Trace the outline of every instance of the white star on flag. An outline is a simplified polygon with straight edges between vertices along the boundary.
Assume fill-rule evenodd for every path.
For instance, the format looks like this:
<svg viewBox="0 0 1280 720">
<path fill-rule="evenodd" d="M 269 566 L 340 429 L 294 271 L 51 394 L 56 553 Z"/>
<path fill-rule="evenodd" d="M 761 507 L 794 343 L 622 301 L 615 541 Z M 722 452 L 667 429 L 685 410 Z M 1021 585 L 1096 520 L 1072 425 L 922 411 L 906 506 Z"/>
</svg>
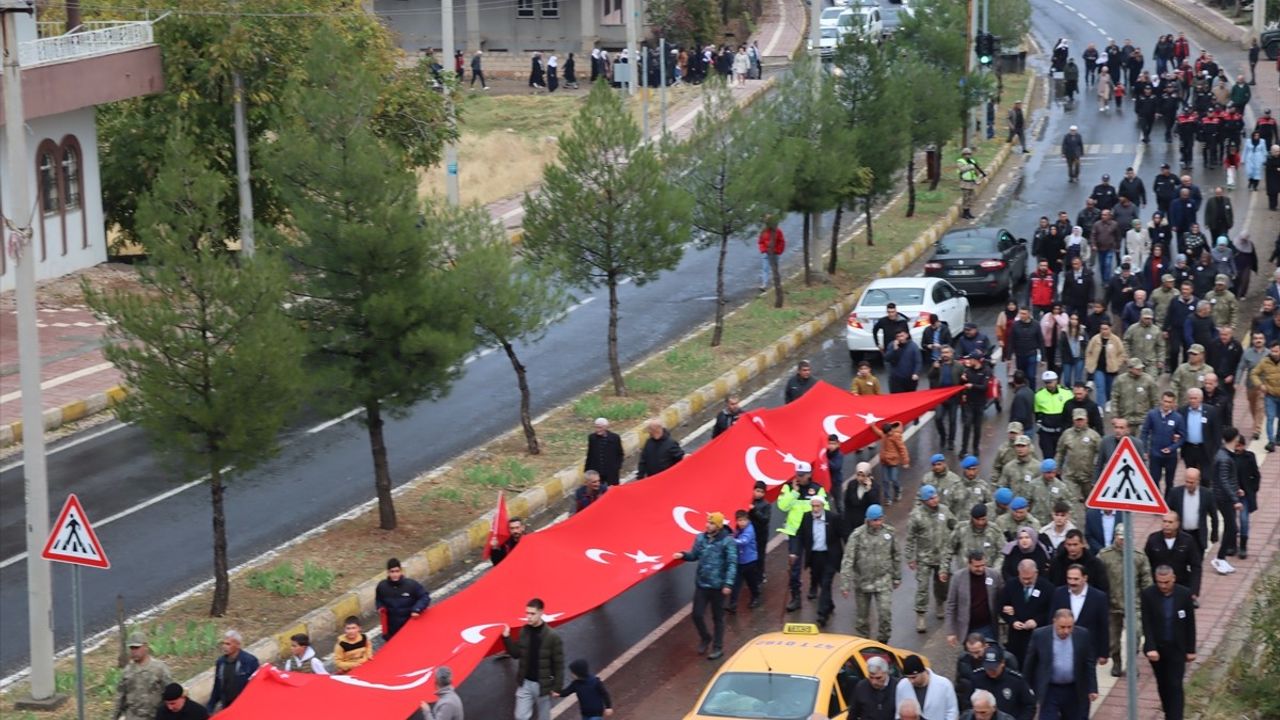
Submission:
<svg viewBox="0 0 1280 720">
<path fill-rule="evenodd" d="M 860 418 L 868 425 L 873 425 L 885 419 L 869 412 L 868 413 L 856 414 L 853 416 Z"/>
<path fill-rule="evenodd" d="M 633 559 L 638 564 L 644 564 L 657 563 L 661 560 L 660 556 L 647 555 L 643 550 L 639 550 L 635 553 L 623 553 L 628 557 Z"/>
</svg>

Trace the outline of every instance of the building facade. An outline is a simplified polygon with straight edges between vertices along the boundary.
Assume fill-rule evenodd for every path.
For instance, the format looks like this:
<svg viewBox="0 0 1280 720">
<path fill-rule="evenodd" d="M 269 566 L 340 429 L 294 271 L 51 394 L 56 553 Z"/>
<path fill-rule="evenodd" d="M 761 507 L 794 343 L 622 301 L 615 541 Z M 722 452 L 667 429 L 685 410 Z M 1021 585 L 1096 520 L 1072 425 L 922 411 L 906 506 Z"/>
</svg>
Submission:
<svg viewBox="0 0 1280 720">
<path fill-rule="evenodd" d="M 107 239 L 103 212 L 95 116 L 95 106 L 162 91 L 163 79 L 159 48 L 154 44 L 151 22 L 87 23 L 67 32 L 41 24 L 31 15 L 19 16 L 18 46 L 23 78 L 23 101 L 27 138 L 26 182 L 33 205 L 26 209 L 13 207 L 9 192 L 14 180 L 8 176 L 8 142 L 0 135 L 0 212 L 6 218 L 33 226 L 31 251 L 35 254 L 37 280 L 53 278 L 103 262 L 107 257 Z M 16 246 L 5 231 L 0 261 L 0 291 L 14 288 Z"/>
</svg>

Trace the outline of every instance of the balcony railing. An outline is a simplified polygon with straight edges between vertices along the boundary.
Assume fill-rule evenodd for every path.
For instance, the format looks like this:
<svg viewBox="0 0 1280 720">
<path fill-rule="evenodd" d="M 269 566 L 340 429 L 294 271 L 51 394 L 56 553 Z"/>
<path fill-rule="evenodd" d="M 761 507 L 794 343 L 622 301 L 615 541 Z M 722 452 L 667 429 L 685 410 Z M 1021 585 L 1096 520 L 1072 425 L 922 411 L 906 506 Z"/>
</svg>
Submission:
<svg viewBox="0 0 1280 720">
<path fill-rule="evenodd" d="M 97 55 L 106 54 L 148 45 L 154 43 L 153 24 L 150 20 L 137 22 L 103 23 L 85 23 L 83 31 L 41 38 L 21 43 L 19 50 L 19 62 L 23 67 L 80 59 Z"/>
</svg>

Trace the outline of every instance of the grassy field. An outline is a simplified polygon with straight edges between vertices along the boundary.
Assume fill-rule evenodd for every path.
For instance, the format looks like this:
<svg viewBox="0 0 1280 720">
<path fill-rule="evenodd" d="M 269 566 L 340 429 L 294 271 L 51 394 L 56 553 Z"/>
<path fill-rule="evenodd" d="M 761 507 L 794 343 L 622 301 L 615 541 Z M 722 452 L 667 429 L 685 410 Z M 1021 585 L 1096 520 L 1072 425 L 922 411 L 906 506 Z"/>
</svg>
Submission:
<svg viewBox="0 0 1280 720">
<path fill-rule="evenodd" d="M 185 679 L 213 666 L 219 629 L 233 626 L 250 642 L 280 630 L 299 616 L 382 572 L 384 558 L 411 554 L 455 531 L 461 523 L 492 507 L 499 488 L 515 494 L 580 461 L 592 418 L 606 416 L 622 427 L 634 425 L 709 382 L 864 283 L 886 261 L 909 244 L 953 204 L 959 194 L 951 163 L 944 161 L 944 179 L 935 192 L 919 186 L 916 217 L 904 219 L 902 198 L 882 209 L 875 223 L 875 247 L 868 247 L 860 232 L 842 247 L 837 273 L 825 275 L 822 248 L 829 247 L 829 227 L 814 249 L 815 284 L 807 288 L 798 277 L 786 283 L 786 308 L 773 309 L 771 293 L 748 301 L 728 316 L 722 346 L 711 349 L 709 328 L 652 357 L 626 374 L 631 396 L 619 399 L 606 389 L 588 393 L 545 416 L 536 426 L 544 452 L 529 457 L 518 429 L 477 448 L 396 498 L 400 529 L 390 533 L 378 529 L 376 511 L 337 524 L 328 531 L 277 554 L 268 564 L 232 577 L 231 608 L 226 618 L 214 620 L 207 617 L 208 593 L 197 594 L 142 625 L 177 679 Z M 110 644 L 86 655 L 88 718 L 107 717 L 114 698 L 117 646 Z M 473 116 L 477 125 L 491 128 L 518 125 L 512 132 L 531 134 L 555 114 L 545 114 L 538 120 L 497 104 L 547 98 L 488 98 Z M 1002 146 L 998 140 L 982 140 L 975 147 L 977 157 L 986 164 Z M 1 705 L 4 716 L 32 720 L 37 716 L 14 712 L 11 698 L 25 690 L 19 683 Z M 1006 100 L 1023 97 L 1027 78 L 1006 78 Z M 58 664 L 58 686 L 66 691 L 73 682 L 70 661 Z M 76 715 L 70 704 L 58 712 L 38 717 L 68 720 Z M 510 383 L 513 428 L 518 422 L 514 374 Z M 316 640 L 321 656 L 331 651 L 330 641 Z M 746 245 L 735 243 L 730 252 L 754 252 Z M 705 277 L 707 292 L 713 292 L 714 276 Z M 846 228 L 859 213 L 845 214 Z M 607 330 L 602 323 L 599 337 L 602 342 Z"/>
</svg>

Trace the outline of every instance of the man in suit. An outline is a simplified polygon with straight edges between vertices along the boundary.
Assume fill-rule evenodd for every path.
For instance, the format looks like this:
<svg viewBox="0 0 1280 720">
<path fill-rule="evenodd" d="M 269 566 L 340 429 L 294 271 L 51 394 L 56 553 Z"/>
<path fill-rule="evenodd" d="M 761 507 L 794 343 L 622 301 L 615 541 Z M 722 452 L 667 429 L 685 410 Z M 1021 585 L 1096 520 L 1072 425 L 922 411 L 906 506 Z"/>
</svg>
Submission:
<svg viewBox="0 0 1280 720">
<path fill-rule="evenodd" d="M 620 480 L 620 470 L 625 456 L 620 436 L 609 430 L 609 421 L 602 417 L 594 421 L 594 432 L 588 436 L 588 445 L 583 470 L 595 470 L 606 485 L 618 485 Z"/>
<path fill-rule="evenodd" d="M 1201 555 L 1207 550 L 1209 543 L 1209 519 L 1215 508 L 1213 495 L 1201 486 L 1201 471 L 1194 468 L 1187 468 L 1184 473 L 1184 484 L 1170 489 L 1166 496 L 1167 503 L 1170 511 L 1176 513 L 1181 522 L 1181 529 L 1194 540 Z"/>
<path fill-rule="evenodd" d="M 834 607 L 832 585 L 842 559 L 842 542 L 841 520 L 838 514 L 825 510 L 825 499 L 818 497 L 810 499 L 811 512 L 804 514 L 798 533 L 800 545 L 805 554 L 804 561 L 811 572 L 810 599 L 818 598 L 817 621 L 820 626 L 825 626 Z"/>
<path fill-rule="evenodd" d="M 1090 585 L 1090 575 L 1082 565 L 1072 565 L 1067 572 L 1067 586 L 1058 588 L 1054 594 L 1052 608 L 1055 612 L 1064 608 L 1070 611 L 1076 625 L 1089 631 L 1091 639 L 1091 647 L 1096 653 L 1095 658 L 1098 665 L 1104 665 L 1108 662 L 1110 653 L 1109 640 L 1109 601 L 1106 593 Z"/>
<path fill-rule="evenodd" d="M 1180 530 L 1179 515 L 1173 511 L 1163 516 L 1160 530 L 1153 533 L 1148 537 L 1144 550 L 1153 568 L 1165 565 L 1172 567 L 1175 573 L 1177 582 L 1190 590 L 1193 602 L 1197 601 L 1200 588 L 1203 553 L 1192 536 Z"/>
<path fill-rule="evenodd" d="M 1194 660 L 1196 655 L 1195 607 L 1188 589 L 1175 583 L 1175 570 L 1168 565 L 1155 568 L 1155 585 L 1142 591 L 1140 601 L 1144 635 L 1143 650 L 1152 666 L 1166 720 L 1183 720 L 1184 691 L 1183 686 L 1186 664 Z"/>
<path fill-rule="evenodd" d="M 967 555 L 967 571 L 954 576 L 949 584 L 944 623 L 947 630 L 947 640 L 951 647 L 957 647 L 959 639 L 977 632 L 992 641 L 998 640 L 997 624 L 999 592 L 1002 580 L 998 571 L 987 566 L 986 555 L 981 549 L 971 549 Z"/>
<path fill-rule="evenodd" d="M 1203 402 L 1203 390 L 1194 387 L 1186 391 L 1187 403 L 1178 409 L 1186 425 L 1186 433 L 1182 446 L 1182 458 L 1186 466 L 1203 469 L 1208 466 L 1221 444 L 1220 436 L 1222 425 L 1218 409 L 1214 406 Z"/>
<path fill-rule="evenodd" d="M 1017 566 L 1018 582 L 1005 584 L 1001 592 L 1001 616 L 1009 627 L 1008 640 L 1005 647 L 1018 658 L 1020 663 L 1025 663 L 1027 646 L 1034 630 L 1040 627 L 1047 627 L 1050 623 L 1053 589 L 1053 585 L 1039 575 L 1035 560 L 1024 559 Z"/>
<path fill-rule="evenodd" d="M 1085 535 L 1089 549 L 1095 556 L 1105 548 L 1112 544 L 1116 528 L 1121 527 L 1120 518 L 1114 510 L 1099 510 L 1090 508 L 1085 511 Z"/>
<path fill-rule="evenodd" d="M 1095 659 L 1097 653 L 1093 647 L 1090 632 L 1076 626 L 1070 609 L 1064 608 L 1054 613 L 1052 626 L 1039 628 L 1032 633 L 1023 672 L 1040 702 L 1040 720 L 1086 720 L 1090 703 L 1098 698 L 1098 690 Z"/>
</svg>

